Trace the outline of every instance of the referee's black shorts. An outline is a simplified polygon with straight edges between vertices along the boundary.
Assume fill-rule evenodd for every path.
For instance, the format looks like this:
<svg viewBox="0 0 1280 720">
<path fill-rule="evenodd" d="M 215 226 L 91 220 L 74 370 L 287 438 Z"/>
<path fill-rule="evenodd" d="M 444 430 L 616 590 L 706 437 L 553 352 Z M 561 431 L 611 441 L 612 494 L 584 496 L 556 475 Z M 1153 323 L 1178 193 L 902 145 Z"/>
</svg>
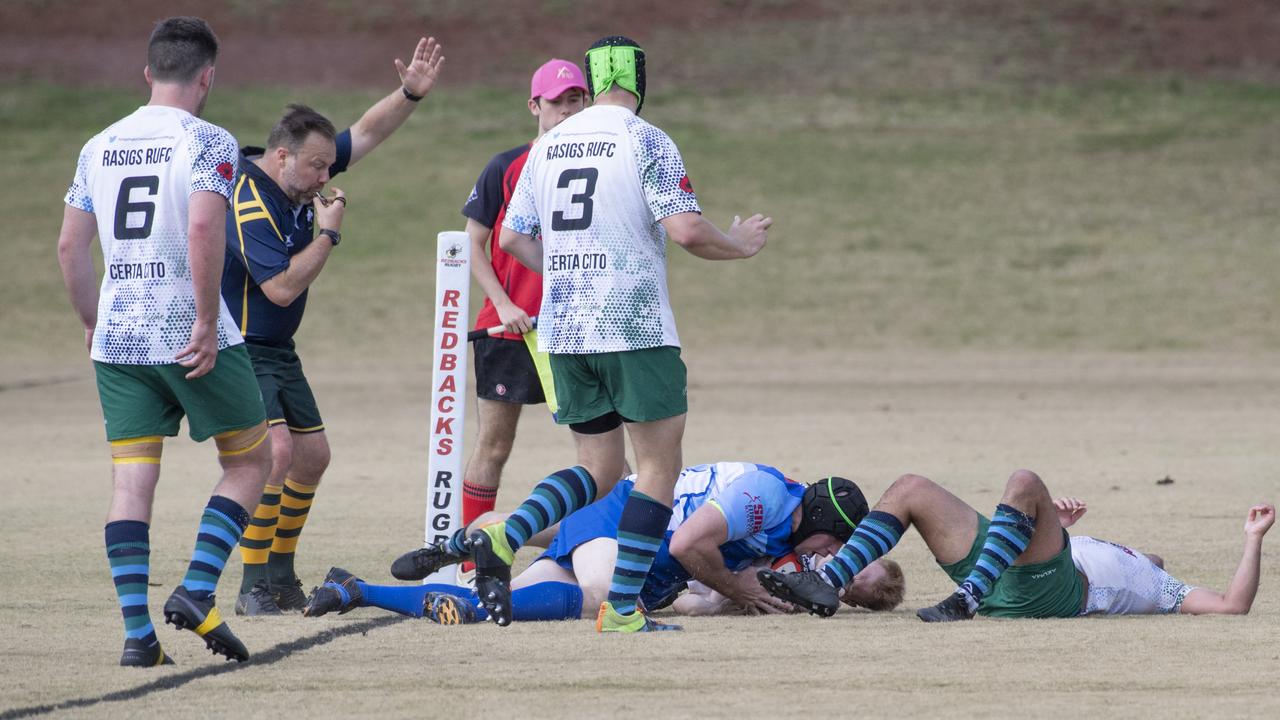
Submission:
<svg viewBox="0 0 1280 720">
<path fill-rule="evenodd" d="M 529 350 L 523 341 L 492 337 L 486 337 L 473 341 L 473 356 L 477 397 L 481 399 L 528 405 L 545 403 L 545 396 Z"/>
</svg>

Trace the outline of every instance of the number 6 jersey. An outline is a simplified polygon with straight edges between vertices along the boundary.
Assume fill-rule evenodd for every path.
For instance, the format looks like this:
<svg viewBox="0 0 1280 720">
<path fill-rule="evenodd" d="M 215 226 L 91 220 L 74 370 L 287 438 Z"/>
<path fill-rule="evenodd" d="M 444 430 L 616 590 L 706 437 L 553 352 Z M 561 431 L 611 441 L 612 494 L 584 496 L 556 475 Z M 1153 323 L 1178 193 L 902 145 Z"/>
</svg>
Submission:
<svg viewBox="0 0 1280 720">
<path fill-rule="evenodd" d="M 146 365 L 174 363 L 176 353 L 189 343 L 195 316 L 195 300 L 188 256 L 188 204 L 190 195 L 202 190 L 230 197 L 239 147 L 227 131 L 175 107 L 144 106 L 88 141 L 80 154 L 77 171 L 65 198 L 66 205 L 95 214 L 106 270 L 101 287 L 91 358 L 106 363 Z M 218 330 L 218 350 L 243 342 L 221 297 Z"/>
<path fill-rule="evenodd" d="M 590 354 L 680 345 L 666 285 L 666 232 L 658 222 L 669 215 L 701 211 L 678 150 L 666 134 L 621 106 L 593 106 L 563 122 L 533 145 L 509 205 L 503 226 L 533 237 L 541 233 L 543 245 L 543 295 L 539 318 L 539 350 L 556 354 Z"/>
</svg>

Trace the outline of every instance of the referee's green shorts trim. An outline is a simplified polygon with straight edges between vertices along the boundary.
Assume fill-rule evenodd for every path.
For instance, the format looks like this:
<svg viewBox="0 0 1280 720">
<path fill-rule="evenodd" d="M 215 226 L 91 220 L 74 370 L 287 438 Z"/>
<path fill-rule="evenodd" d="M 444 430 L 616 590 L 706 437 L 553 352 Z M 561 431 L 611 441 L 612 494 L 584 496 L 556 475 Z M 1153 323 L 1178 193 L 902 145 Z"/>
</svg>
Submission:
<svg viewBox="0 0 1280 720">
<path fill-rule="evenodd" d="M 94 362 L 97 386 L 104 415 L 107 439 L 111 441 L 150 436 L 177 436 L 182 417 L 187 416 L 191 439 L 199 442 L 218 434 L 255 426 L 267 418 L 249 356 L 243 344 L 219 350 L 213 371 L 190 381 L 184 377 L 191 370 L 179 364 L 149 365 L 131 365 Z"/>
<path fill-rule="evenodd" d="M 614 412 L 629 422 L 651 422 L 687 413 L 687 370 L 680 356 L 680 347 L 663 346 L 639 350 L 591 354 L 549 355 L 558 406 L 556 419 L 559 424 L 584 423 Z"/>
<path fill-rule="evenodd" d="M 1072 560 L 1069 534 L 1062 530 L 1064 547 L 1054 558 L 1041 563 L 1009 566 L 1001 575 L 992 591 L 981 602 L 978 613 L 986 616 L 1010 618 L 1057 618 L 1078 616 L 1082 610 L 1085 593 L 1084 583 Z M 984 545 L 991 521 L 978 513 L 978 530 L 969 554 L 959 562 L 939 566 L 958 584 L 963 582 L 976 563 Z"/>
</svg>

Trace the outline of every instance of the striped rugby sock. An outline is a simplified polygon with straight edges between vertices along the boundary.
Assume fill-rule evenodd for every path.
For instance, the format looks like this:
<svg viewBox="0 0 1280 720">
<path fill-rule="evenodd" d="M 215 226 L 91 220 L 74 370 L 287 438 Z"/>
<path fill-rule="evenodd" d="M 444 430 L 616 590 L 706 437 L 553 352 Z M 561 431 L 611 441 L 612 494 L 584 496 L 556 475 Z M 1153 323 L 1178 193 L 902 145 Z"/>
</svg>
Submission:
<svg viewBox="0 0 1280 720">
<path fill-rule="evenodd" d="M 304 485 L 286 477 L 280 501 L 279 519 L 277 524 L 268 559 L 268 577 L 271 582 L 285 584 L 293 582 L 295 578 L 294 559 L 297 545 L 315 496 L 316 485 Z"/>
<path fill-rule="evenodd" d="M 1002 503 L 998 505 L 990 523 L 982 550 L 975 565 L 958 589 L 965 595 L 971 611 L 976 611 L 977 605 L 992 589 L 1001 575 L 1026 549 L 1034 532 L 1035 518 L 1011 506 Z"/>
<path fill-rule="evenodd" d="M 877 559 L 888 553 L 900 540 L 905 528 L 897 517 L 889 513 L 873 510 L 859 523 L 851 537 L 835 556 L 822 569 L 823 576 L 836 588 L 841 588 L 848 584 L 856 575 Z"/>
<path fill-rule="evenodd" d="M 149 570 L 149 527 L 147 523 L 133 520 L 122 520 L 106 524 L 104 530 L 106 551 L 125 626 L 125 637 L 140 640 L 149 647 L 157 646 L 158 640 L 149 613 L 147 601 Z"/>
<path fill-rule="evenodd" d="M 282 485 L 267 485 L 252 518 L 241 539 L 239 547 L 243 566 L 243 574 L 240 593 L 248 593 L 256 582 L 267 580 L 267 566 L 269 554 L 276 531 L 280 510 Z"/>
<path fill-rule="evenodd" d="M 525 501 L 506 519 L 504 528 L 507 540 L 512 552 L 516 551 L 535 534 L 559 521 L 569 514 L 593 502 L 596 497 L 596 484 L 589 472 L 581 466 L 574 466 L 552 474 L 540 482 Z"/>
<path fill-rule="evenodd" d="M 202 515 L 192 559 L 182 584 L 194 599 L 203 600 L 213 595 L 231 550 L 236 547 L 243 532 L 250 522 L 248 511 L 228 498 L 216 495 L 211 497 Z"/>
<path fill-rule="evenodd" d="M 657 551 L 662 544 L 672 513 L 671 506 L 657 501 L 641 492 L 632 490 L 623 509 L 618 528 L 618 555 L 607 599 L 618 614 L 625 615 L 635 612 L 638 598 Z"/>
</svg>

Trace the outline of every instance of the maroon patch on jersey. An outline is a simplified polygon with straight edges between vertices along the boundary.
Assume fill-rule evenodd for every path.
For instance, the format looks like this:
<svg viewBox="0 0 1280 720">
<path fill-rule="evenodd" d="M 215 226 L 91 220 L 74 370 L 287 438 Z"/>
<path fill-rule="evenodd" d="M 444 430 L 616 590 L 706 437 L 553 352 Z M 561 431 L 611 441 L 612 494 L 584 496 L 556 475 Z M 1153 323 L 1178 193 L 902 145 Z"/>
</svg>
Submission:
<svg viewBox="0 0 1280 720">
<path fill-rule="evenodd" d="M 216 167 L 216 171 L 225 179 L 229 181 L 233 179 L 234 173 L 234 166 L 228 162 L 223 162 Z"/>
<path fill-rule="evenodd" d="M 686 175 L 681 178 L 679 182 L 679 188 L 683 191 L 687 193 L 693 193 L 693 187 L 689 177 Z"/>
</svg>

